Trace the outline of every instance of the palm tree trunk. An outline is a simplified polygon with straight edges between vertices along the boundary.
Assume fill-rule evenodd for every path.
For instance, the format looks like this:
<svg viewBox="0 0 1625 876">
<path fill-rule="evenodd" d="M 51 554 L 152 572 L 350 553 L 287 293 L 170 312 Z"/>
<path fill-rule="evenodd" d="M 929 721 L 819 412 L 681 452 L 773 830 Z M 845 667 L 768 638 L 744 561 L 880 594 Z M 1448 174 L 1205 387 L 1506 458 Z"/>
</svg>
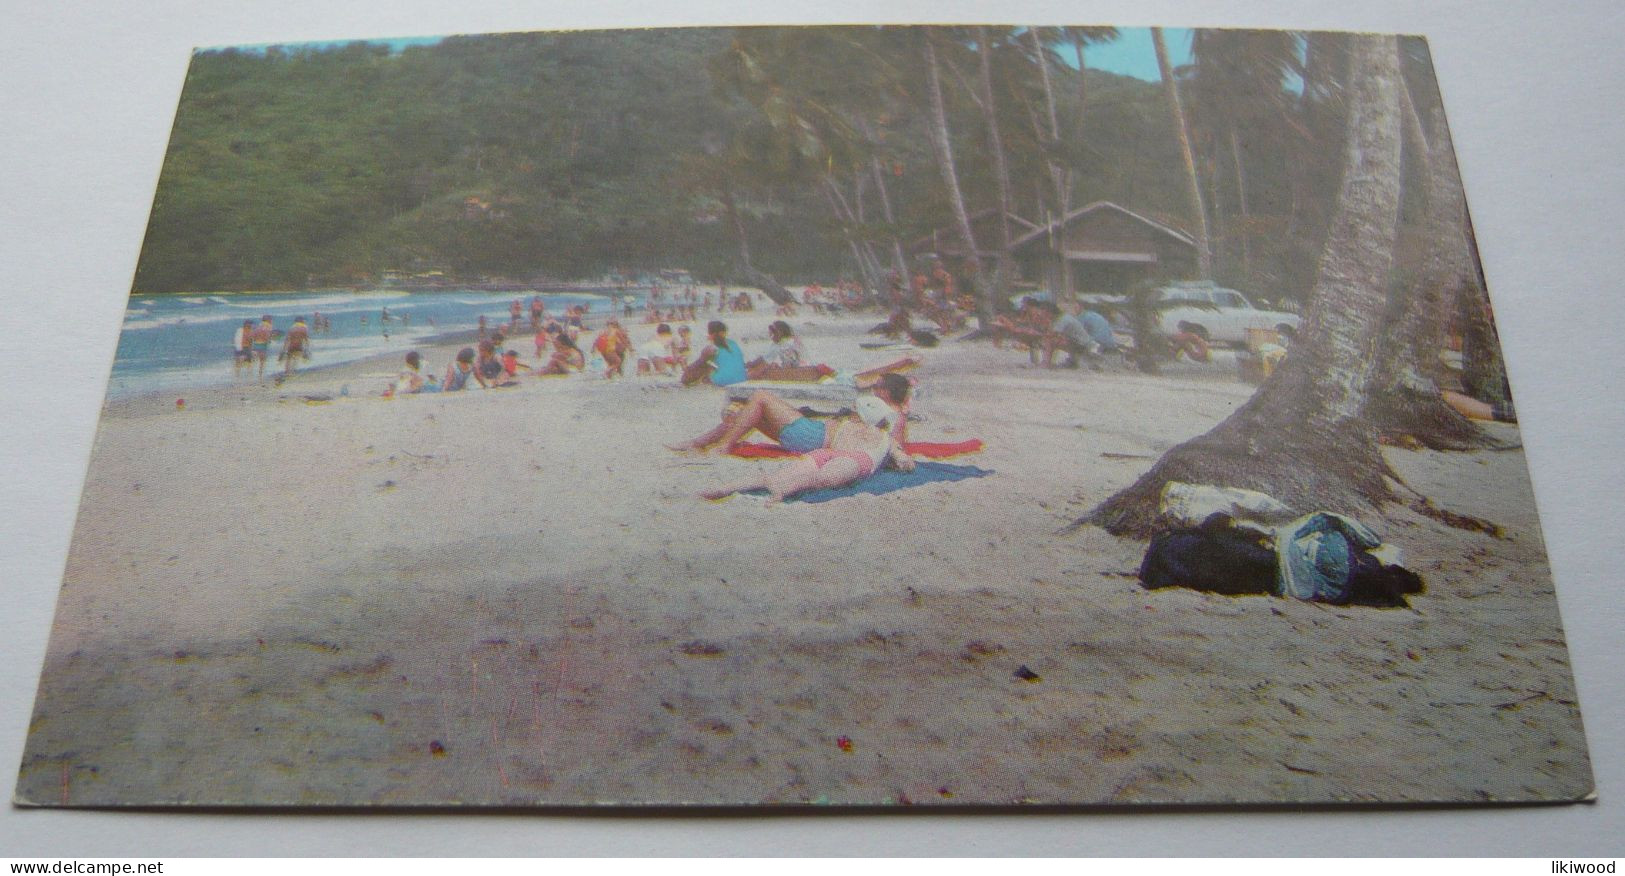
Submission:
<svg viewBox="0 0 1625 876">
<path fill-rule="evenodd" d="M 1084 132 L 1084 119 L 1088 96 L 1087 85 L 1087 68 L 1084 39 L 1081 34 L 1075 29 L 1070 32 L 1077 63 L 1078 73 L 1077 85 L 1078 105 L 1077 115 L 1074 119 L 1074 137 L 1081 140 Z"/>
<path fill-rule="evenodd" d="M 871 172 L 875 180 L 881 203 L 883 217 L 890 228 L 895 228 L 895 220 L 888 189 L 884 180 L 884 173 L 878 156 L 871 156 Z M 890 244 L 894 270 L 906 281 L 907 277 L 907 263 L 900 239 L 894 231 L 890 236 Z"/>
<path fill-rule="evenodd" d="M 866 289 L 871 291 L 878 288 L 877 264 L 872 264 L 872 252 L 868 252 L 854 230 L 858 224 L 857 218 L 839 186 L 831 175 L 824 175 L 822 179 L 822 188 L 851 251 L 860 273 L 860 278 Z"/>
<path fill-rule="evenodd" d="M 1059 122 L 1047 56 L 1036 28 L 1030 28 L 1028 32 L 1032 43 L 1036 62 L 1040 71 L 1048 124 L 1047 138 L 1040 132 L 1039 140 L 1045 143 L 1047 152 L 1057 147 L 1060 140 Z M 1063 169 L 1050 157 L 1046 157 L 1046 164 L 1054 191 L 1058 216 L 1064 219 L 1070 210 L 1070 199 L 1073 186 L 1073 171 L 1069 168 Z M 1052 252 L 1059 262 L 1058 281 L 1059 288 L 1053 291 L 1069 300 L 1073 294 L 1070 265 L 1062 253 Z M 1074 37 L 1080 65 L 1080 82 L 1082 78 L 1083 51 L 1081 39 Z M 1080 100 L 1082 87 L 1080 83 Z"/>
<path fill-rule="evenodd" d="M 1209 280 L 1213 278 L 1212 254 L 1205 207 L 1187 123 L 1177 83 L 1174 78 L 1161 28 L 1153 27 L 1151 33 L 1158 66 L 1186 171 L 1187 184 L 1198 252 L 1198 268 L 1201 279 Z"/>
<path fill-rule="evenodd" d="M 1241 220 L 1241 230 L 1240 237 L 1243 263 L 1242 274 L 1249 283 L 1252 278 L 1252 267 L 1250 241 L 1251 231 L 1250 213 L 1247 195 L 1247 183 L 1237 129 L 1233 121 L 1229 127 L 1229 138 L 1233 161 L 1238 197 L 1238 203 Z"/>
<path fill-rule="evenodd" d="M 931 114 L 928 127 L 934 153 L 943 178 L 955 220 L 955 228 L 965 252 L 965 268 L 972 276 L 978 307 L 979 329 L 989 329 L 992 323 L 992 292 L 981 265 L 976 244 L 958 179 L 948 128 L 935 42 L 935 31 L 928 29 L 924 31 L 924 50 L 926 65 L 928 92 Z"/>
<path fill-rule="evenodd" d="M 989 148 L 993 164 L 998 193 L 998 227 L 999 235 L 993 294 L 996 300 L 1005 300 L 1008 296 L 1012 273 L 1011 233 L 1009 219 L 1012 201 L 1010 177 L 992 89 L 991 59 L 992 51 L 990 34 L 987 27 L 977 27 L 977 37 L 979 46 L 981 106 L 988 132 Z"/>
<path fill-rule="evenodd" d="M 1248 488 L 1266 492 L 1295 507 L 1360 513 L 1398 498 L 1390 482 L 1400 483 L 1378 450 L 1375 429 L 1361 416 L 1369 391 L 1396 237 L 1401 173 L 1397 46 L 1393 37 L 1354 36 L 1355 54 L 1348 145 L 1338 211 L 1322 255 L 1300 339 L 1272 378 L 1246 404 L 1212 430 L 1169 451 L 1133 485 L 1107 500 L 1079 522 L 1100 525 L 1117 534 L 1146 535 L 1156 527 L 1158 498 L 1166 482 L 1178 481 Z"/>
<path fill-rule="evenodd" d="M 794 300 L 790 292 L 773 277 L 755 268 L 752 263 L 748 236 L 739 211 L 731 183 L 724 182 L 722 186 L 722 201 L 735 233 L 741 261 L 740 274 L 747 284 L 759 289 L 777 304 L 785 304 Z"/>
<path fill-rule="evenodd" d="M 1442 115 L 1436 112 L 1431 146 L 1421 141 L 1423 174 L 1425 180 L 1427 249 L 1422 269 L 1408 288 L 1397 289 L 1393 323 L 1385 330 L 1375 390 L 1367 407 L 1367 417 L 1390 439 L 1405 436 L 1435 450 L 1463 450 L 1491 445 L 1490 436 L 1443 401 L 1436 378 L 1449 306 L 1456 301 L 1460 290 L 1470 282 L 1463 255 L 1464 240 L 1459 223 L 1462 207 L 1461 189 L 1454 173 L 1453 152 Z M 1413 132 L 1407 119 L 1407 143 L 1421 133 L 1419 124 Z"/>
<path fill-rule="evenodd" d="M 896 232 L 896 221 L 888 186 L 885 179 L 884 170 L 878 152 L 878 138 L 874 130 L 866 120 L 859 118 L 856 123 L 869 148 L 869 169 L 879 197 L 882 215 L 889 229 L 889 241 L 894 270 L 907 282 L 907 263 L 900 238 Z"/>
</svg>

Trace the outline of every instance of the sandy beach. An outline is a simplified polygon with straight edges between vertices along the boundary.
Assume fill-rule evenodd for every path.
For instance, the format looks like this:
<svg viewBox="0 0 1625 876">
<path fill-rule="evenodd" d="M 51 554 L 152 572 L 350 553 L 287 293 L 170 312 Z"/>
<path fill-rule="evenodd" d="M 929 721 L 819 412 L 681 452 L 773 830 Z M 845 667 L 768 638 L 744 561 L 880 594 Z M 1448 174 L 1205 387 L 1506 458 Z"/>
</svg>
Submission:
<svg viewBox="0 0 1625 876">
<path fill-rule="evenodd" d="M 1387 448 L 1393 467 L 1440 506 L 1500 523 L 1504 539 L 1449 528 L 1400 508 L 1369 521 L 1428 583 L 1410 609 L 1382 610 L 1140 588 L 1135 575 L 1146 543 L 1065 526 L 1146 470 L 1163 451 L 1217 423 L 1255 391 L 1227 364 L 1172 366 L 1165 375 L 1035 368 L 1016 350 L 951 341 L 921 354 L 914 440 L 983 439 L 983 452 L 954 460 L 994 471 L 985 477 L 818 503 L 769 506 L 750 496 L 706 503 L 697 491 L 775 463 L 663 449 L 716 423 L 722 392 L 678 387 L 671 378 L 528 378 L 516 389 L 382 399 L 395 358 L 303 373 L 286 383 L 232 387 L 108 404 L 97 436 L 17 792 L 20 802 L 92 806 L 140 804 L 900 804 L 1568 800 L 1589 794 L 1592 777 L 1522 450 L 1445 454 Z M 876 315 L 792 319 L 813 358 L 852 370 L 897 356 L 859 347 Z M 761 346 L 771 314 L 725 316 L 748 351 Z M 461 342 L 423 347 L 428 373 L 440 373 Z M 1516 445 L 1517 427 L 1493 424 L 1495 436 Z"/>
</svg>

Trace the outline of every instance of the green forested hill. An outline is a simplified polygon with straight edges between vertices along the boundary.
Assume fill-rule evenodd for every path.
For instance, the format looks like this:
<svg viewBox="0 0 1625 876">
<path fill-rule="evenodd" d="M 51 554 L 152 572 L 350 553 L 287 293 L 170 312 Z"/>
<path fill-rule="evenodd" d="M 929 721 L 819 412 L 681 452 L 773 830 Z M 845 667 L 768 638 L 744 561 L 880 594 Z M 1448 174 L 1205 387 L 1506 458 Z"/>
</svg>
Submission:
<svg viewBox="0 0 1625 876">
<path fill-rule="evenodd" d="M 579 279 L 618 269 L 683 267 L 714 280 L 738 268 L 743 231 L 754 266 L 788 280 L 859 273 L 851 240 L 855 234 L 886 268 L 891 245 L 948 225 L 951 209 L 931 147 L 917 35 L 906 29 L 694 29 L 465 36 L 394 52 L 381 45 L 197 53 L 188 73 L 135 282 L 138 293 L 287 287 L 373 282 L 384 269 L 439 269 L 458 276 Z M 1066 135 L 1049 146 L 1035 136 L 1046 109 L 1020 28 L 1001 38 L 995 58 L 997 113 L 1008 153 L 1014 213 L 1042 222 L 1054 209 L 1047 161 L 1072 169 L 1074 206 L 1106 198 L 1178 223 L 1188 204 L 1177 143 L 1159 85 L 1092 71 L 1080 90 L 1076 68 L 1056 59 L 1048 65 Z M 972 212 L 998 202 L 983 116 L 972 93 L 977 58 L 964 42 L 947 41 L 960 55 L 944 58 L 949 120 L 965 201 Z M 1266 229 L 1294 197 L 1279 144 L 1260 136 L 1247 155 L 1253 227 Z M 872 143 L 796 142 L 797 129 L 822 112 L 876 127 Z M 1228 140 L 1200 139 L 1215 214 L 1234 213 Z M 745 86 L 723 74 L 731 50 L 743 44 L 778 66 Z M 846 185 L 852 213 L 838 219 L 823 176 Z M 1220 225 L 1215 243 L 1221 272 L 1240 263 L 1221 235 L 1243 225 Z M 894 216 L 884 221 L 871 165 L 877 158 Z M 1255 233 L 1249 270 L 1267 272 L 1268 241 Z"/>
</svg>

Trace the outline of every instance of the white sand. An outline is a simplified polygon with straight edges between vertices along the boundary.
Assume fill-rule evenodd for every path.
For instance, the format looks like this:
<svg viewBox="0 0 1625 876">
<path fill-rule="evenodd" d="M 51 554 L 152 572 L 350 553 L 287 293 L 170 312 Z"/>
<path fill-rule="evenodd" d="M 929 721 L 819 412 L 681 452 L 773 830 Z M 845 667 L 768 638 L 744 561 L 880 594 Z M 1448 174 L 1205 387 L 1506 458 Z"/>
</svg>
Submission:
<svg viewBox="0 0 1625 876">
<path fill-rule="evenodd" d="M 1522 452 L 1388 453 L 1405 478 L 1446 507 L 1504 524 L 1507 540 L 1450 529 L 1401 509 L 1373 523 L 1429 584 L 1410 610 L 1385 611 L 1141 589 L 1133 577 L 1145 543 L 1061 528 L 1144 471 L 1162 451 L 1218 422 L 1253 391 L 1224 367 L 1182 366 L 1165 376 L 1033 369 L 1018 352 L 951 342 L 924 353 L 915 440 L 985 439 L 985 452 L 953 461 L 996 470 L 993 476 L 816 504 L 696 500 L 698 489 L 775 463 L 670 453 L 660 447 L 713 425 L 722 394 L 654 379 L 538 378 L 519 389 L 379 400 L 392 361 L 302 375 L 286 385 L 193 393 L 184 412 L 157 397 L 110 405 L 98 434 L 19 788 L 23 801 L 78 804 L 793 803 L 920 803 L 1572 799 L 1590 791 L 1590 770 Z M 856 346 L 876 317 L 821 318 L 794 319 L 813 357 L 847 368 L 894 358 Z M 729 319 L 749 351 L 771 315 Z M 437 374 L 456 347 L 424 351 Z"/>
</svg>

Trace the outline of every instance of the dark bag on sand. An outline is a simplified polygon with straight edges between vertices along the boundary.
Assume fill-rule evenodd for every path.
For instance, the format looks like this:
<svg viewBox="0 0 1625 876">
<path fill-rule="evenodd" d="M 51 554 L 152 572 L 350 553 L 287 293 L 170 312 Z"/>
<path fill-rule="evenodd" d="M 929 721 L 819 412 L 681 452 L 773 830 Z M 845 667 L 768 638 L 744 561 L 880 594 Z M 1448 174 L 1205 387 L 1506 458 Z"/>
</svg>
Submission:
<svg viewBox="0 0 1625 876">
<path fill-rule="evenodd" d="M 1264 534 L 1234 527 L 1230 516 L 1216 512 L 1199 526 L 1167 530 L 1156 535 L 1146 551 L 1139 573 L 1142 586 L 1149 590 L 1174 586 L 1226 595 L 1265 594 L 1286 595 L 1280 583 L 1280 564 L 1276 550 Z M 1386 564 L 1366 548 L 1345 542 L 1347 559 L 1346 578 L 1340 576 L 1334 593 L 1318 593 L 1311 601 L 1385 608 L 1408 607 L 1407 595 L 1424 592 L 1424 581 L 1415 573 L 1399 565 Z"/>
<path fill-rule="evenodd" d="M 1415 572 L 1398 565 L 1387 565 L 1364 549 L 1355 552 L 1351 558 L 1348 604 L 1385 608 L 1394 607 L 1408 607 L 1407 595 L 1421 593 L 1424 589 L 1424 582 Z"/>
<path fill-rule="evenodd" d="M 1275 588 L 1277 562 L 1275 553 L 1261 534 L 1233 527 L 1227 515 L 1213 514 L 1198 527 L 1174 529 L 1158 533 L 1153 539 L 1143 559 L 1139 574 L 1141 584 L 1148 590 L 1174 586 L 1228 595 L 1272 593 Z"/>
</svg>

